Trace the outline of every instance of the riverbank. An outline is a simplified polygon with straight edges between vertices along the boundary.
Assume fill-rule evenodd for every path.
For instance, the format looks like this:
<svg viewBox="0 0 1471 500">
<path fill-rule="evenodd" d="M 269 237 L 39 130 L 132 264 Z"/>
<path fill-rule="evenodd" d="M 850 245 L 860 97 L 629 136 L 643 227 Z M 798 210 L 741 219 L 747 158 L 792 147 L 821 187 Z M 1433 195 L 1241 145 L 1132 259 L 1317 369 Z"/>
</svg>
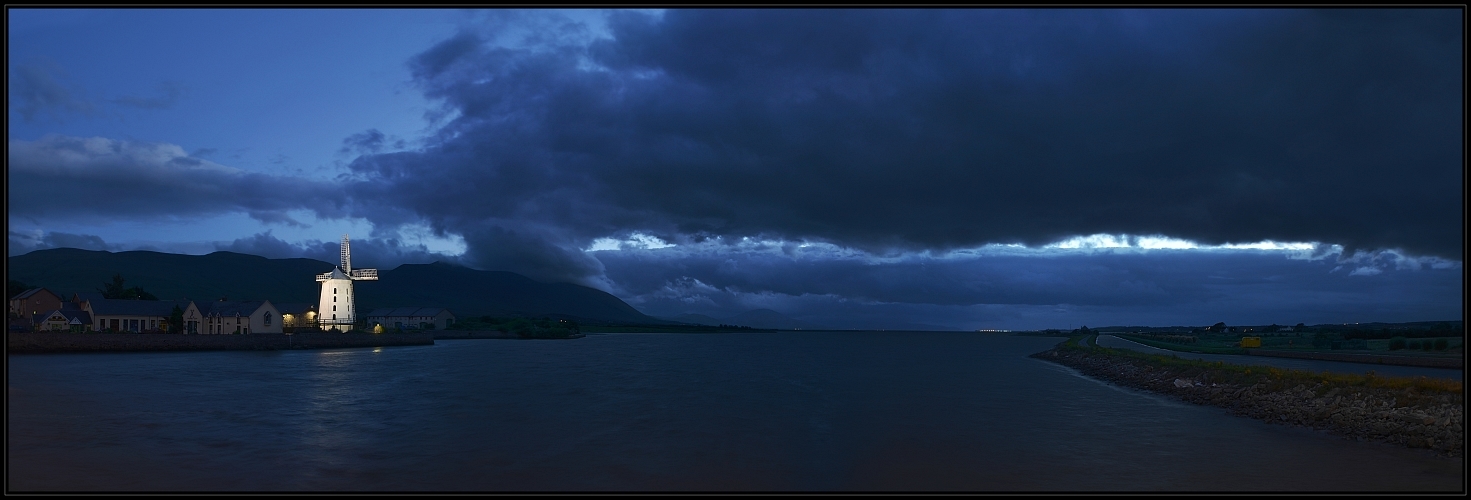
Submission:
<svg viewBox="0 0 1471 500">
<path fill-rule="evenodd" d="M 1464 398 L 1461 382 L 1423 378 L 1409 379 L 1319 373 L 1188 360 L 1123 350 L 1080 345 L 1075 338 L 1031 356 L 1075 368 L 1086 375 L 1127 387 L 1159 393 L 1192 403 L 1224 407 L 1233 413 L 1275 423 L 1306 426 L 1353 439 L 1388 442 L 1414 448 L 1428 448 L 1447 456 L 1464 456 Z"/>
<path fill-rule="evenodd" d="M 433 345 L 434 335 L 427 333 L 369 334 L 365 333 L 297 333 L 289 336 L 284 334 L 202 335 L 111 333 L 11 333 L 7 335 L 7 354 L 22 354 L 92 352 L 181 351 L 317 349 L 330 348 L 406 346 L 411 345 Z"/>
<path fill-rule="evenodd" d="M 1439 368 L 1455 368 L 1460 369 L 1464 367 L 1464 357 L 1455 355 L 1417 354 L 1387 354 L 1369 351 L 1340 351 L 1326 352 L 1309 349 L 1256 348 L 1234 348 L 1207 347 L 1169 343 L 1134 335 L 1113 333 L 1117 337 L 1152 347 L 1180 352 L 1262 356 L 1374 364 Z M 1453 351 L 1459 351 L 1461 347 L 1456 347 Z"/>
</svg>

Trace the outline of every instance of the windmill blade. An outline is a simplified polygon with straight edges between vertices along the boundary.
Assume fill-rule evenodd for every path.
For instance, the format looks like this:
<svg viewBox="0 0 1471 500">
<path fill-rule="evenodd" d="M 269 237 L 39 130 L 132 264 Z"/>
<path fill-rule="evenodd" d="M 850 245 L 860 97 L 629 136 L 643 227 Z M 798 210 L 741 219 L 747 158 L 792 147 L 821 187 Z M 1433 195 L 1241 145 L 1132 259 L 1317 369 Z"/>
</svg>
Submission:
<svg viewBox="0 0 1471 500">
<path fill-rule="evenodd" d="M 351 273 L 350 254 L 350 246 L 348 234 L 344 234 L 342 240 L 340 248 L 341 269 L 345 272 Z"/>
<path fill-rule="evenodd" d="M 352 280 L 378 280 L 378 269 L 359 269 L 350 271 L 349 275 Z"/>
</svg>

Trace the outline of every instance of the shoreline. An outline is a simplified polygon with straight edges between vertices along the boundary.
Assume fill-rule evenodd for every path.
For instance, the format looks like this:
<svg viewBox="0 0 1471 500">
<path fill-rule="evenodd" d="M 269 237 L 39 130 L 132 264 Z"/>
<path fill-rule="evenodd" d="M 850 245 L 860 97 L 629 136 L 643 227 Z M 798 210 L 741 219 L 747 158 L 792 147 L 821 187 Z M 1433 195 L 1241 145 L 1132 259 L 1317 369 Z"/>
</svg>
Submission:
<svg viewBox="0 0 1471 500">
<path fill-rule="evenodd" d="M 7 334 L 7 354 L 34 354 L 100 352 L 157 352 L 247 350 L 282 350 L 404 346 L 413 345 L 434 345 L 432 334 L 422 333 L 369 334 L 365 333 L 296 333 L 292 335 L 267 333 L 233 335 L 179 334 L 23 332 Z"/>
<path fill-rule="evenodd" d="M 1197 404 L 1223 408 L 1234 414 L 1277 424 L 1293 425 L 1328 431 L 1343 438 L 1391 443 L 1407 447 L 1429 449 L 1448 457 L 1463 457 L 1465 440 L 1464 394 L 1418 389 L 1412 385 L 1404 388 L 1353 384 L 1320 376 L 1289 388 L 1283 378 L 1269 378 L 1289 374 L 1289 370 L 1269 370 L 1253 383 L 1231 382 L 1242 380 L 1241 374 L 1224 367 L 1201 362 L 1184 362 L 1160 355 L 1124 354 L 1109 348 L 1077 346 L 1070 340 L 1029 356 L 1073 368 L 1092 378 Z"/>
</svg>

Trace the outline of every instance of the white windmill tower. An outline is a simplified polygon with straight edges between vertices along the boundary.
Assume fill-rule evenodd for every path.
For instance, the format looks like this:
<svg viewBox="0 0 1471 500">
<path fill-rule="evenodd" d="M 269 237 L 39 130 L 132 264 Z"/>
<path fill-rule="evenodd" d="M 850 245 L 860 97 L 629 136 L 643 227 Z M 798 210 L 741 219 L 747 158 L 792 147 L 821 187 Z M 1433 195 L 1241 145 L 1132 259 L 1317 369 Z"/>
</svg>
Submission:
<svg viewBox="0 0 1471 500">
<path fill-rule="evenodd" d="M 356 318 L 355 297 L 353 290 L 353 282 L 361 280 L 378 280 L 377 269 L 351 269 L 349 236 L 344 233 L 340 248 L 341 265 L 330 272 L 317 275 L 315 280 L 322 283 L 317 315 L 320 327 L 324 330 L 337 329 L 343 331 L 352 329 Z"/>
</svg>

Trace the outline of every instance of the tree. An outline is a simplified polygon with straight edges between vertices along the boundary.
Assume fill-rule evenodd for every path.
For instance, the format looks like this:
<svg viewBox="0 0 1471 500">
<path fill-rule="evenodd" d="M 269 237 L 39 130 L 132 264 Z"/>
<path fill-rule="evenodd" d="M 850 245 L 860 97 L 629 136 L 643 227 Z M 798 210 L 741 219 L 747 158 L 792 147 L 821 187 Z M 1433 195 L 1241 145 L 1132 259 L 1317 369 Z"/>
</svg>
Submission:
<svg viewBox="0 0 1471 500">
<path fill-rule="evenodd" d="M 16 280 L 7 280 L 7 299 L 10 299 L 34 287 L 31 286 Z"/>
<path fill-rule="evenodd" d="M 173 308 L 167 323 L 167 328 L 169 333 L 183 333 L 183 311 L 181 307 L 176 304 Z"/>
<path fill-rule="evenodd" d="M 107 299 L 151 300 L 159 300 L 157 297 L 137 286 L 130 288 L 124 286 L 125 280 L 119 273 L 114 276 L 111 283 L 104 283 L 103 288 L 98 290 Z"/>
</svg>

